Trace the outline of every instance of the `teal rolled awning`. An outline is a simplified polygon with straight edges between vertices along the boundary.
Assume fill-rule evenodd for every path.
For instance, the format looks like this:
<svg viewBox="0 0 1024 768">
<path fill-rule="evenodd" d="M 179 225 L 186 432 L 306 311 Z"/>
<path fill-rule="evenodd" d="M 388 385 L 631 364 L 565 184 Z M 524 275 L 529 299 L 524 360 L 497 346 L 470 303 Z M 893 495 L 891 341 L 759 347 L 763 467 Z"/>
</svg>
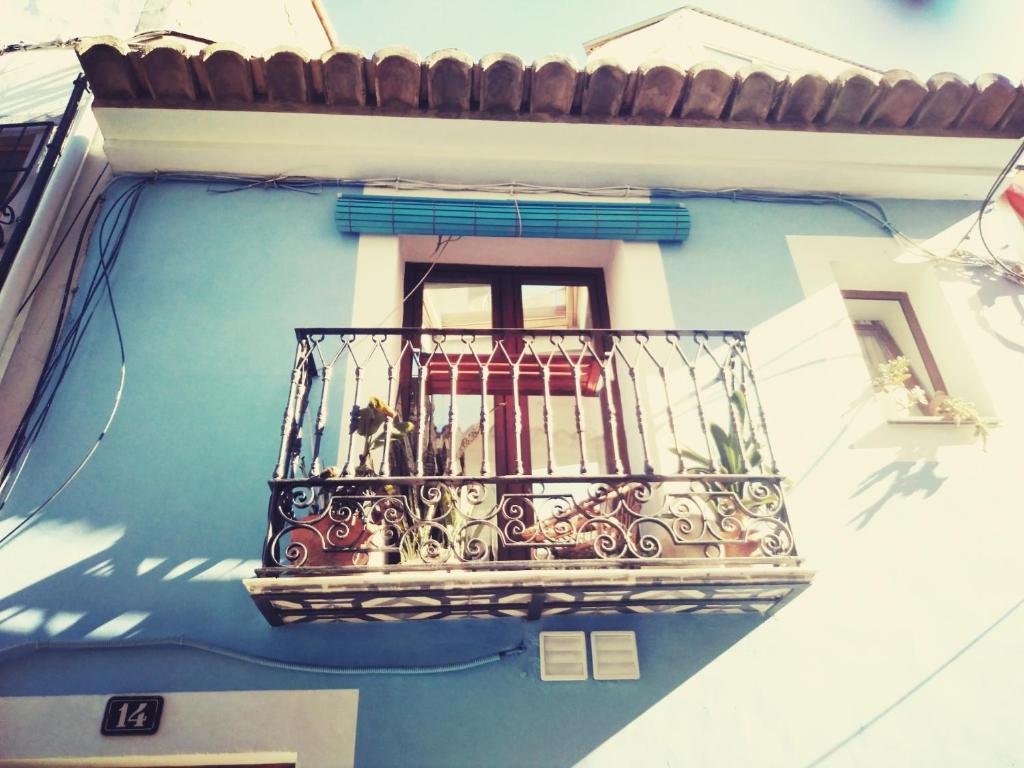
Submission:
<svg viewBox="0 0 1024 768">
<path fill-rule="evenodd" d="M 432 235 L 588 239 L 638 241 L 684 241 L 690 232 L 690 217 L 688 209 L 677 202 L 612 203 L 584 201 L 560 202 L 515 199 L 497 200 L 362 195 L 356 196 L 338 195 L 334 220 L 340 232 L 348 234 Z"/>
</svg>

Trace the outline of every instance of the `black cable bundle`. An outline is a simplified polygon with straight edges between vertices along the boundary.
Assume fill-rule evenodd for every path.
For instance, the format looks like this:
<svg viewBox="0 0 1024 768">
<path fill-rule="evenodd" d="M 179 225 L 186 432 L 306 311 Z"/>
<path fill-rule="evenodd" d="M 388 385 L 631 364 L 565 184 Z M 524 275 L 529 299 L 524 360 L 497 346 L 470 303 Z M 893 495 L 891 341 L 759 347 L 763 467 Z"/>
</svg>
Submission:
<svg viewBox="0 0 1024 768">
<path fill-rule="evenodd" d="M 115 198 L 99 219 L 97 236 L 98 252 L 97 264 L 86 286 L 77 311 L 72 314 L 70 308 L 74 291 L 75 277 L 88 249 L 89 224 L 106 199 L 104 193 L 94 198 L 80 227 L 74 254 L 65 283 L 57 322 L 43 368 L 29 404 L 3 457 L 3 479 L 0 483 L 0 511 L 10 498 L 34 444 L 46 421 L 56 396 L 104 294 L 110 309 L 117 338 L 121 364 L 120 381 L 110 415 L 88 453 L 61 484 L 39 504 L 29 511 L 20 522 L 0 539 L 0 546 L 8 541 L 45 508 L 74 480 L 90 460 L 109 429 L 117 413 L 125 383 L 126 359 L 123 336 L 110 283 L 110 274 L 116 265 L 128 229 L 144 189 L 152 180 L 142 179 L 133 182 Z M 43 275 L 49 269 L 61 245 L 70 232 L 70 227 L 44 267 Z M 42 274 L 29 293 L 19 312 L 24 309 L 42 279 Z M 76 222 L 84 207 L 84 202 L 71 223 Z"/>
</svg>

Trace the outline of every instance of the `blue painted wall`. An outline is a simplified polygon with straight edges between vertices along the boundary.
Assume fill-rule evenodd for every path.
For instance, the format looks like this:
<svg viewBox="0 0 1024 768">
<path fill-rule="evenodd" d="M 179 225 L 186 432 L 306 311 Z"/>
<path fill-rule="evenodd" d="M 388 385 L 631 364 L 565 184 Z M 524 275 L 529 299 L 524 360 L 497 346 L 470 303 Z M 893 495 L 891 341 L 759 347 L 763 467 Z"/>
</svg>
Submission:
<svg viewBox="0 0 1024 768">
<path fill-rule="evenodd" d="M 748 330 L 798 302 L 803 296 L 786 242 L 786 235 L 819 235 L 887 237 L 881 228 L 848 208 L 837 206 L 777 204 L 720 200 L 687 200 L 694 221 L 688 242 L 661 245 L 677 325 L 682 328 L 696 328 Z M 917 238 L 928 238 L 978 209 L 974 202 L 885 200 L 881 201 L 891 221 L 905 234 Z"/>
<path fill-rule="evenodd" d="M 266 481 L 274 463 L 294 344 L 294 326 L 344 325 L 350 320 L 356 241 L 338 236 L 333 223 L 333 191 L 310 195 L 276 189 L 214 194 L 204 184 L 160 182 L 145 190 L 112 280 L 128 356 L 125 397 L 115 425 L 84 473 L 35 523 L 0 551 L 0 572 L 14 575 L 15 588 L 0 591 L 0 648 L 36 639 L 149 638 L 180 636 L 272 657 L 332 665 L 436 664 L 471 658 L 526 642 L 528 653 L 486 668 L 442 676 L 336 678 L 258 668 L 192 651 L 40 652 L 0 665 L 0 695 L 349 687 L 360 688 L 356 763 L 368 765 L 568 765 L 580 760 L 761 625 L 753 616 L 623 616 L 553 619 L 531 624 L 512 620 L 269 627 L 239 583 L 261 551 L 267 501 Z M 879 235 L 879 230 L 846 210 L 696 200 L 691 241 L 663 249 L 677 323 L 682 327 L 750 327 L 800 300 L 801 294 L 784 239 L 787 234 Z M 109 312 L 101 305 L 6 514 L 29 510 L 60 482 L 92 443 L 110 408 L 117 381 L 117 348 Z M 537 632 L 543 629 L 636 629 L 644 677 L 638 682 L 541 684 L 536 657 Z M 914 235 L 931 235 L 970 212 L 970 204 L 887 202 L 893 220 Z M 670 736 L 657 752 L 673 754 Z"/>
</svg>

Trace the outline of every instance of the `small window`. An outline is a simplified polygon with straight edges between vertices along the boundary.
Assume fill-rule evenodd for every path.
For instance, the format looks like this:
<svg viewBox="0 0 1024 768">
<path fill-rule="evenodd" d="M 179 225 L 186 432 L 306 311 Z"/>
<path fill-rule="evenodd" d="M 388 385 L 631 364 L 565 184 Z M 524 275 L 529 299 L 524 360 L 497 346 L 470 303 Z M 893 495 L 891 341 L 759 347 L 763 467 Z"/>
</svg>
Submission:
<svg viewBox="0 0 1024 768">
<path fill-rule="evenodd" d="M 727 50 L 716 46 L 705 44 L 704 47 L 711 59 L 723 66 L 731 66 L 738 70 L 752 65 L 754 61 L 752 58 L 736 52 Z"/>
<path fill-rule="evenodd" d="M 28 174 L 35 163 L 44 144 L 41 140 L 51 125 L 47 123 L 0 124 L 0 207 L 6 207 L 12 202 L 24 184 Z"/>
<path fill-rule="evenodd" d="M 909 399 L 902 403 L 894 401 L 888 403 L 890 407 L 898 407 L 904 412 L 897 415 L 929 416 L 933 414 L 938 397 L 946 394 L 945 385 L 907 294 L 903 292 L 888 291 L 844 290 L 842 294 L 859 342 L 862 354 L 876 387 L 882 388 L 878 381 L 882 366 L 904 357 L 908 364 L 904 386 L 907 392 L 919 390 L 924 393 L 921 399 Z"/>
<path fill-rule="evenodd" d="M 5 228 L 16 224 L 18 220 L 18 213 L 15 208 L 16 200 L 29 181 L 40 154 L 45 146 L 50 124 L 46 123 L 24 123 L 20 124 L 0 124 L 0 250 L 5 246 L 8 233 Z"/>
<path fill-rule="evenodd" d="M 737 71 L 750 66 L 756 66 L 767 71 L 780 80 L 789 74 L 789 68 L 762 59 L 758 59 L 723 47 L 710 45 L 705 43 L 704 47 L 708 54 L 710 59 L 727 68 L 734 67 Z"/>
</svg>

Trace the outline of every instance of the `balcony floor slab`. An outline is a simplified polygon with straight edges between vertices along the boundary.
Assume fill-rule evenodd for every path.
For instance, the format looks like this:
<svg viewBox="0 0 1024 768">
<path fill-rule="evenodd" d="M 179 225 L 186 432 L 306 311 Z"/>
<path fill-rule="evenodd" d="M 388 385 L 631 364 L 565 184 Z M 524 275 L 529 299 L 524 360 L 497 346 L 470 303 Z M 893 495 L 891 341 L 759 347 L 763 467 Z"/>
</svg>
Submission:
<svg viewBox="0 0 1024 768">
<path fill-rule="evenodd" d="M 674 566 L 538 568 L 526 563 L 521 569 L 473 570 L 451 568 L 362 570 L 342 574 L 270 575 L 273 569 L 263 569 L 257 577 L 243 580 L 246 588 L 268 621 L 274 625 L 316 621 L 386 621 L 436 618 L 511 617 L 530 619 L 576 613 L 725 613 L 754 612 L 769 615 L 808 586 L 814 573 L 798 564 L 773 567 L 743 565 L 695 568 Z"/>
</svg>

